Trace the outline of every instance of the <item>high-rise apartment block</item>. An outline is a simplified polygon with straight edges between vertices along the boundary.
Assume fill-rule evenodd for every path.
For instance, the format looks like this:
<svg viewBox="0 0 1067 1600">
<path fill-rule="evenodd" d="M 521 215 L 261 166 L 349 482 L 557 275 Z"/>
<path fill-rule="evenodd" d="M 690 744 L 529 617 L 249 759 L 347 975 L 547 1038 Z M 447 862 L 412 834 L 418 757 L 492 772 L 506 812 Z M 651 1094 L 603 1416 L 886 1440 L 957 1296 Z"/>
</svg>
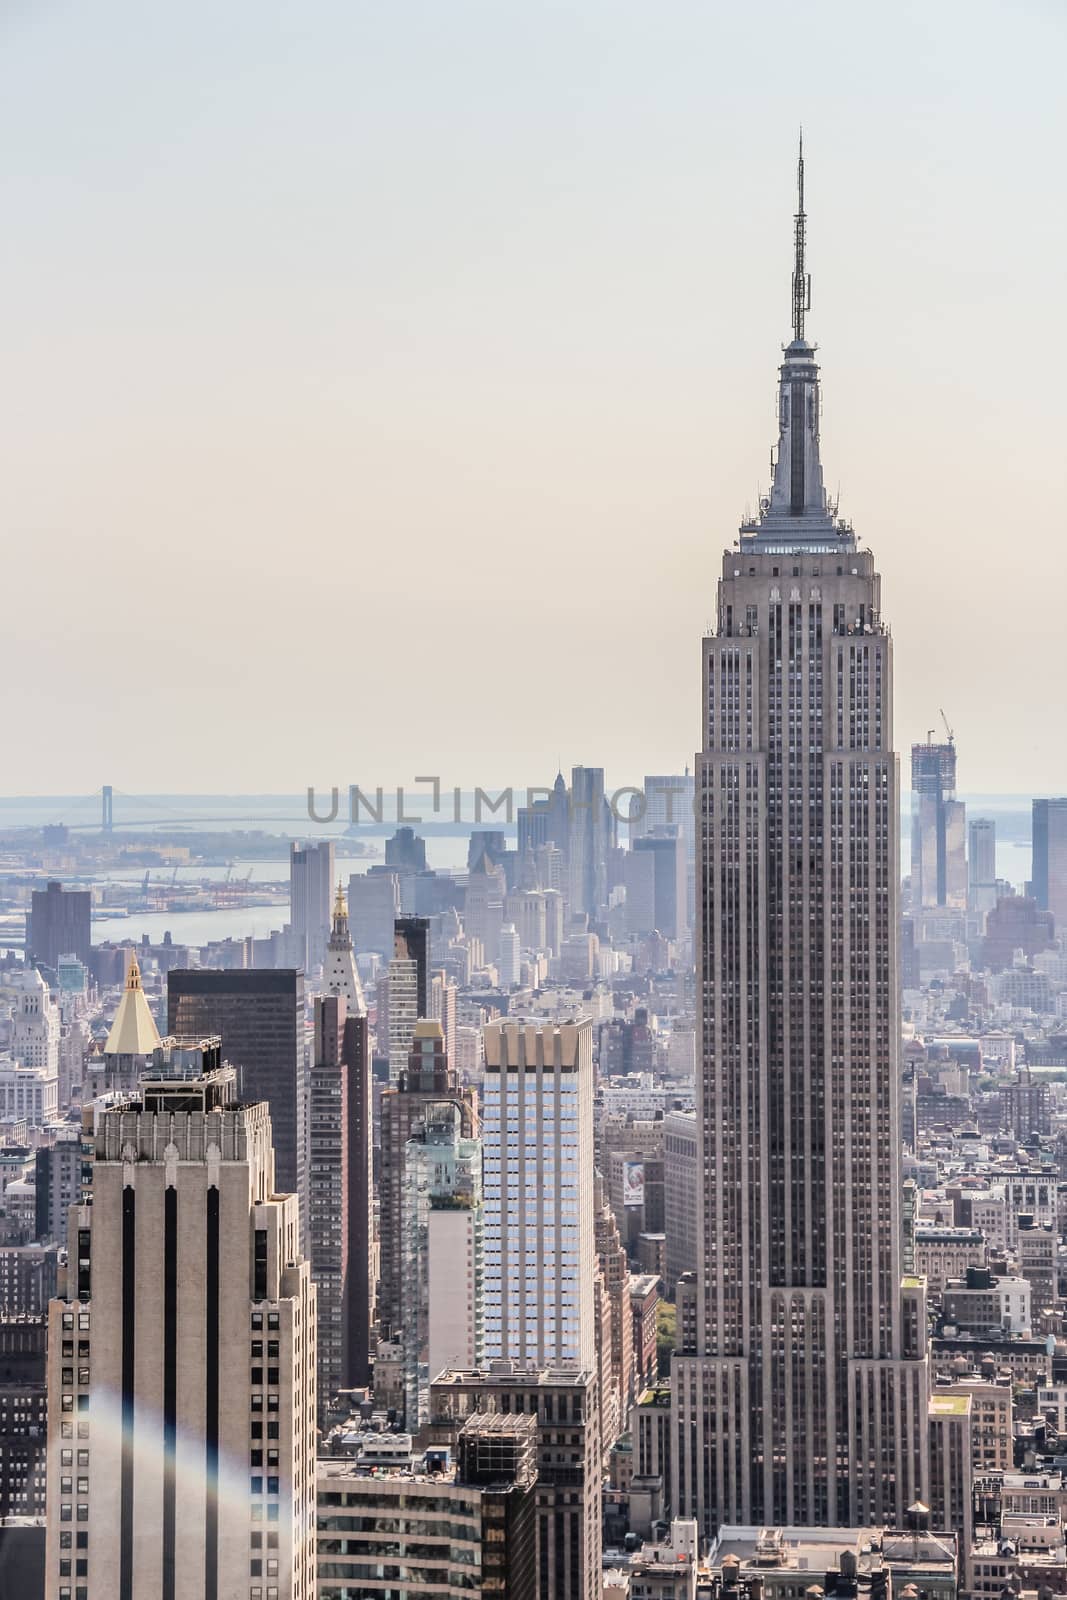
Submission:
<svg viewBox="0 0 1067 1600">
<path fill-rule="evenodd" d="M 298 958 L 304 972 L 314 972 L 323 964 L 331 923 L 331 909 L 334 890 L 335 848 L 332 840 L 303 844 L 292 843 L 290 847 L 290 920 L 293 933 L 298 943 Z"/>
<path fill-rule="evenodd" d="M 60 881 L 49 881 L 44 889 L 32 891 L 27 930 L 27 954 L 29 959 L 56 971 L 61 956 L 73 955 L 88 967 L 91 951 L 91 890 L 64 890 Z"/>
<path fill-rule="evenodd" d="M 485 1354 L 489 1360 L 504 1358 L 555 1366 L 570 1364 L 596 1370 L 593 1293 L 595 1276 L 592 1022 L 589 1018 L 566 1024 L 494 1022 L 484 1029 L 483 1138 L 485 1225 Z"/>
<path fill-rule="evenodd" d="M 779 438 L 772 491 L 723 558 L 716 631 L 703 645 L 703 745 L 698 757 L 698 986 L 701 1038 L 698 1096 L 703 1196 L 695 1348 L 674 1360 L 675 1514 L 695 1516 L 707 1531 L 723 1523 L 899 1527 L 925 1486 L 927 1453 L 926 1330 L 922 1281 L 901 1280 L 898 963 L 898 776 L 892 736 L 892 646 L 874 563 L 824 492 L 819 450 L 821 410 L 818 367 L 804 333 L 806 289 L 802 163 L 793 341 L 784 352 L 778 383 Z"/>
<path fill-rule="evenodd" d="M 96 1131 L 92 1203 L 71 1210 L 67 1296 L 52 1302 L 49 1315 L 47 1596 L 52 1600 L 213 1600 L 276 1591 L 279 1600 L 312 1600 L 314 1592 L 315 1400 L 315 1305 L 308 1264 L 301 1258 L 296 1198 L 276 1193 L 267 1106 L 236 1103 L 233 1070 L 223 1068 L 200 1079 L 145 1079 L 137 1096 L 101 1114 Z"/>
<path fill-rule="evenodd" d="M 1051 912 L 1056 920 L 1057 933 L 1067 930 L 1067 798 L 1034 799 L 1032 803 L 1032 892 L 1039 908 Z"/>
</svg>

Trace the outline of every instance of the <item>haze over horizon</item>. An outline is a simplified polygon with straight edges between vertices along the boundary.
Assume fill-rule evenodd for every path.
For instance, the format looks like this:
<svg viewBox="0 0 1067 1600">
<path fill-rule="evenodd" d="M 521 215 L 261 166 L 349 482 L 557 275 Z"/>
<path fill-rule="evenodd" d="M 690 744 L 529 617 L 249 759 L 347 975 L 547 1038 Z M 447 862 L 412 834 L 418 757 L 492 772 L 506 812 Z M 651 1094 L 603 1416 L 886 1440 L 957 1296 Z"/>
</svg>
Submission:
<svg viewBox="0 0 1067 1600">
<path fill-rule="evenodd" d="M 0 188 L 6 216 L 0 451 L 9 731 L 4 793 L 293 792 L 311 783 L 406 783 L 419 771 L 466 785 L 489 770 L 531 782 L 581 761 L 627 775 L 682 770 L 700 742 L 700 637 L 713 616 L 721 554 L 767 481 L 780 346 L 788 339 L 795 140 L 804 122 L 812 315 L 824 386 L 823 459 L 831 491 L 875 555 L 896 647 L 896 747 L 902 754 L 946 713 L 957 735 L 960 793 L 1062 793 L 1062 648 L 1058 609 L 1034 604 L 1067 578 L 1060 486 L 1064 409 L 1056 357 L 1065 333 L 1060 156 L 1067 128 L 1060 78 L 1067 21 L 1051 3 L 902 5 L 880 24 L 841 0 L 730 10 L 679 0 L 667 10 L 621 0 L 523 6 L 475 0 L 205 6 L 156 11 L 114 0 L 86 11 L 59 0 L 0 16 Z"/>
</svg>

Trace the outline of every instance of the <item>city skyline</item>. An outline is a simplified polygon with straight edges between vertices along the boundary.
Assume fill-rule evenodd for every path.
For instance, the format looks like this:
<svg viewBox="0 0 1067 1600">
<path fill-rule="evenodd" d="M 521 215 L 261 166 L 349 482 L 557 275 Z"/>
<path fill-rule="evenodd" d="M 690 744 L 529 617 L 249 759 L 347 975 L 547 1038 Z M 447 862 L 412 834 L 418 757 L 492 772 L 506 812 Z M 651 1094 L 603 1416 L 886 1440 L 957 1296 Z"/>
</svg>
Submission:
<svg viewBox="0 0 1067 1600">
<path fill-rule="evenodd" d="M 13 786 L 0 800 L 0 1595 L 47 1600 L 671 1600 L 1067 1600 L 1067 775 L 1056 736 L 1061 636 L 1033 624 L 1032 582 L 1067 578 L 1059 511 L 1061 286 L 1067 214 L 1058 201 L 1067 15 L 1050 0 L 950 0 L 866 17 L 842 0 L 730 9 L 698 0 L 448 0 L 191 1 L 177 13 L 106 0 L 89 21 L 66 0 L 0 22 L 0 192 L 8 203 L 0 467 Z M 1025 678 L 999 642 L 1026 629 Z"/>
<path fill-rule="evenodd" d="M 456 673 L 480 684 L 504 772 L 552 766 L 559 743 L 582 759 L 586 712 L 571 678 L 576 654 L 592 675 L 626 674 L 627 695 L 603 697 L 600 759 L 610 768 L 670 771 L 688 747 L 695 704 L 679 694 L 712 603 L 717 529 L 765 490 L 767 400 L 750 345 L 787 292 L 781 247 L 796 124 L 808 128 L 820 358 L 833 383 L 823 426 L 847 514 L 859 514 L 897 596 L 899 746 L 907 748 L 947 706 L 969 760 L 961 788 L 993 792 L 1008 769 L 1027 793 L 1058 788 L 1044 691 L 1016 697 L 1010 720 L 991 731 L 1006 690 L 998 663 L 967 645 L 974 615 L 1026 612 L 1028 572 L 1063 573 L 1054 515 L 1059 401 L 1047 351 L 1063 318 L 1054 272 L 1065 251 L 1055 164 L 1064 114 L 1053 76 L 1063 19 L 1039 4 L 1017 8 L 1008 33 L 995 6 L 915 8 L 869 52 L 848 8 L 833 2 L 778 14 L 773 51 L 759 19 L 681 3 L 666 22 L 632 3 L 539 14 L 460 1 L 448 8 L 323 5 L 305 28 L 271 5 L 151 19 L 114 0 L 120 51 L 66 5 L 8 20 L 3 78 L 8 216 L 19 247 L 3 264 L 5 291 L 21 313 L 5 344 L 3 515 L 11 583 L 38 595 L 37 551 L 49 553 L 47 648 L 33 606 L 12 614 L 10 647 L 40 694 L 69 708 L 63 741 L 30 730 L 19 755 L 20 788 L 54 792 L 109 751 L 109 780 L 130 791 L 162 787 L 178 768 L 231 790 L 296 788 L 289 750 L 268 737 L 268 718 L 299 717 L 307 776 L 330 778 L 337 735 L 326 701 L 302 693 L 307 674 L 350 677 L 360 701 L 361 744 L 387 781 L 407 776 L 422 679 L 394 661 L 387 706 L 368 690 L 395 628 L 429 621 L 428 601 L 465 616 L 475 607 L 472 573 L 497 575 L 504 603 L 450 636 Z M 505 719 L 508 689 L 488 663 L 505 658 L 530 554 L 569 579 L 549 586 L 548 616 L 570 647 L 541 663 L 553 724 Z M 196 696 L 153 681 L 162 660 L 181 660 L 183 687 L 205 693 L 254 673 L 259 691 L 242 740 L 196 723 Z M 101 699 L 81 665 L 102 607 L 119 607 L 130 660 L 123 696 Z M 317 627 L 320 575 L 374 596 L 357 629 Z M 419 771 L 481 765 L 474 731 L 431 729 Z M 1055 639 L 1035 629 L 1028 665 L 1038 686 L 1055 681 Z M 1027 528 L 1028 566 L 1001 559 L 1003 528 Z M 975 366 L 996 339 L 996 375 L 973 404 Z M 206 608 L 225 620 L 192 648 L 192 623 Z M 121 734 L 131 708 L 142 715 L 136 748 Z M 811 61 L 810 81 L 797 88 L 795 61 Z M 757 80 L 764 113 L 744 115 Z M 215 68 L 202 82 L 205 37 Z"/>
</svg>

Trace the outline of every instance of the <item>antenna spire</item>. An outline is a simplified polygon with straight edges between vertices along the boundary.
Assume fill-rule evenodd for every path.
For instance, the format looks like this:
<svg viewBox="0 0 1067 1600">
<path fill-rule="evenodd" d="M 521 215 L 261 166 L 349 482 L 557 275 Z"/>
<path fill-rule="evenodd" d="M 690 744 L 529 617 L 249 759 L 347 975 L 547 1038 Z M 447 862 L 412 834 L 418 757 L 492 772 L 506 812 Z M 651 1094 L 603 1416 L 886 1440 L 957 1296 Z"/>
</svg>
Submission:
<svg viewBox="0 0 1067 1600">
<path fill-rule="evenodd" d="M 797 173 L 798 206 L 795 215 L 795 258 L 792 285 L 792 307 L 794 340 L 803 340 L 805 315 L 811 306 L 811 279 L 805 268 L 805 250 L 806 216 L 804 205 L 804 173 L 803 136 L 801 127 L 799 142 Z"/>
</svg>

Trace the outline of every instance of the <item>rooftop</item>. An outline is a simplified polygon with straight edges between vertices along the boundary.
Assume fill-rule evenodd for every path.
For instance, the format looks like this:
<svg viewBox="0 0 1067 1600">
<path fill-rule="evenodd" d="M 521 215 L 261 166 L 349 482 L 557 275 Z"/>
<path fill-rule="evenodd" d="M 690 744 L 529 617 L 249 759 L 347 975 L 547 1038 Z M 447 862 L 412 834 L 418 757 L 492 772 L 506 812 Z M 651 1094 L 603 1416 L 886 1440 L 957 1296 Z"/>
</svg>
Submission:
<svg viewBox="0 0 1067 1600">
<path fill-rule="evenodd" d="M 970 1408 L 970 1397 L 935 1393 L 930 1398 L 929 1406 L 931 1415 L 966 1415 Z"/>
</svg>

